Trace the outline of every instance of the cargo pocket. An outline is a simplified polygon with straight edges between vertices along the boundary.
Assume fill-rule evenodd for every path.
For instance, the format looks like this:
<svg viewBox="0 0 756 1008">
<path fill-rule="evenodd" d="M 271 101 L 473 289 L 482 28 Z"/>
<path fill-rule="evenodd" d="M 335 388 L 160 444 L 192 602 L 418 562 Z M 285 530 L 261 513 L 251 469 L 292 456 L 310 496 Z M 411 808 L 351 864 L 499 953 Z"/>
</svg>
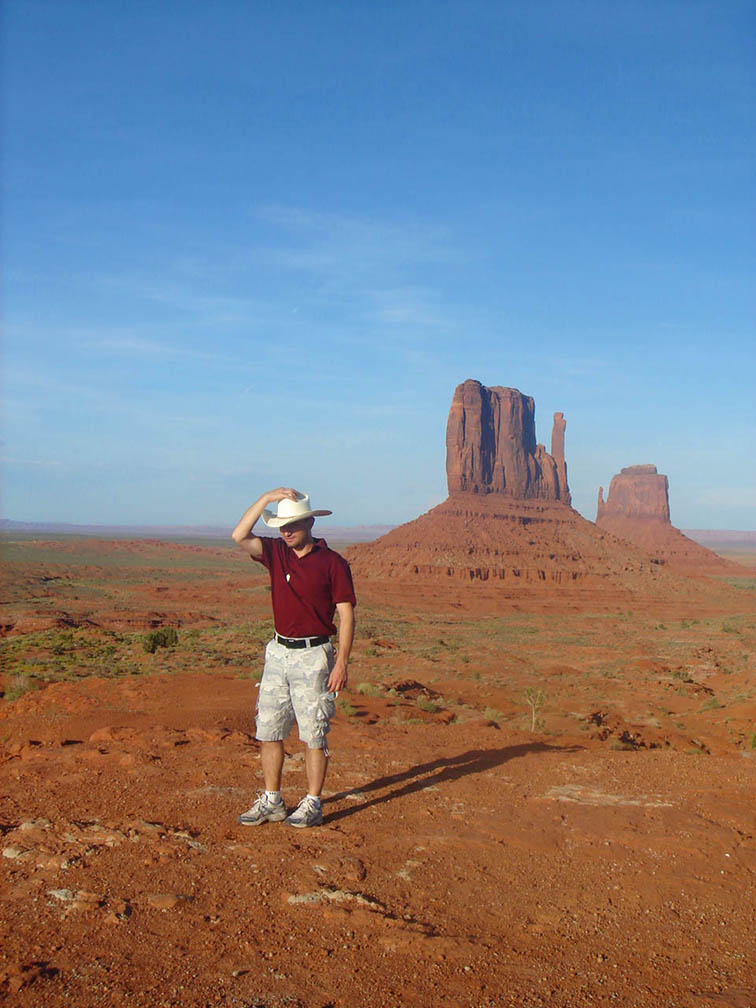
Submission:
<svg viewBox="0 0 756 1008">
<path fill-rule="evenodd" d="M 317 702 L 315 714 L 315 721 L 316 737 L 317 741 L 324 740 L 330 729 L 330 722 L 335 713 L 335 694 L 332 692 L 327 692 L 320 695 Z"/>
</svg>

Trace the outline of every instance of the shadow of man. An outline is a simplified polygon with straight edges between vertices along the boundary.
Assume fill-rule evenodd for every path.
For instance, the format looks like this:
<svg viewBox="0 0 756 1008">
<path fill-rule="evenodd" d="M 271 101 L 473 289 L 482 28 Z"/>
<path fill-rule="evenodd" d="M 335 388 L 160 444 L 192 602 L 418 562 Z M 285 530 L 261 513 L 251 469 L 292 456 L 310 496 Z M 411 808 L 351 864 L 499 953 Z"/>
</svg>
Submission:
<svg viewBox="0 0 756 1008">
<path fill-rule="evenodd" d="M 580 746 L 557 746 L 539 742 L 533 742 L 489 750 L 475 749 L 446 758 L 442 758 L 412 767 L 405 771 L 379 778 L 363 786 L 331 795 L 323 804 L 332 804 L 349 797 L 360 796 L 388 788 L 394 788 L 388 792 L 347 808 L 340 809 L 328 814 L 327 821 L 331 823 L 367 809 L 405 796 L 445 782 L 454 781 L 471 774 L 483 773 L 512 760 L 533 753 L 559 752 L 568 753 L 580 750 Z"/>
</svg>

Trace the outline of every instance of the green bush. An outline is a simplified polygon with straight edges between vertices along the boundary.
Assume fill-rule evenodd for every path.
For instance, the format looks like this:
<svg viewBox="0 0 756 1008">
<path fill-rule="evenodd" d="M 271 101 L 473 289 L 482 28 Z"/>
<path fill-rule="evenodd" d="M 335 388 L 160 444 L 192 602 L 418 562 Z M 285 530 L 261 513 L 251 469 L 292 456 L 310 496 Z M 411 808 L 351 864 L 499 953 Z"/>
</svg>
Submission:
<svg viewBox="0 0 756 1008">
<path fill-rule="evenodd" d="M 360 694 L 373 697 L 378 697 L 382 696 L 382 691 L 379 686 L 369 682 L 362 682 L 357 685 L 357 690 Z"/>
<path fill-rule="evenodd" d="M 724 705 L 719 702 L 716 698 L 712 696 L 705 701 L 700 708 L 700 712 L 703 712 L 711 710 L 721 709 Z"/>
<path fill-rule="evenodd" d="M 415 701 L 416 705 L 422 710 L 428 713 L 437 713 L 440 709 L 438 705 L 432 702 L 428 697 L 420 696 Z"/>
<path fill-rule="evenodd" d="M 13 679 L 10 685 L 6 686 L 4 697 L 6 701 L 11 701 L 16 700 L 28 692 L 36 690 L 38 686 L 25 674 L 18 674 Z"/>
<path fill-rule="evenodd" d="M 153 653 L 160 647 L 170 647 L 175 646 L 178 642 L 178 634 L 176 629 L 172 627 L 166 627 L 150 631 L 143 639 L 143 647 L 146 652 Z"/>
</svg>

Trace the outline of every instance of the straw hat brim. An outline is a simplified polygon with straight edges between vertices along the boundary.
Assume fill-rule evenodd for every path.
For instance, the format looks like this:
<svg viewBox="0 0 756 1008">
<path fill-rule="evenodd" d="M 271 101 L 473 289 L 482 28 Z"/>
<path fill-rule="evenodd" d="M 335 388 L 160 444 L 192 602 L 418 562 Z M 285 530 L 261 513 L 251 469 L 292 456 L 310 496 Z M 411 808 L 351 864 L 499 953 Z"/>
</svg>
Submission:
<svg viewBox="0 0 756 1008">
<path fill-rule="evenodd" d="M 284 517 L 280 518 L 271 511 L 264 511 L 262 517 L 263 522 L 269 527 L 276 528 L 280 528 L 285 525 L 310 517 L 325 516 L 333 514 L 332 510 L 320 509 L 305 511 L 295 516 Z"/>
</svg>

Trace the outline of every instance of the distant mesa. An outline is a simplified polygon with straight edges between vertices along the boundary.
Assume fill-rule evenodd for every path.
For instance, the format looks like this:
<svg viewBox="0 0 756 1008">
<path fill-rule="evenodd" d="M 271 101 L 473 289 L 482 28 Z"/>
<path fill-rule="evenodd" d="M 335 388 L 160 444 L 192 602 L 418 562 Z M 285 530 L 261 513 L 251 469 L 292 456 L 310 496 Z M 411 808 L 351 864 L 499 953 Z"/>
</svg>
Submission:
<svg viewBox="0 0 756 1008">
<path fill-rule="evenodd" d="M 535 441 L 535 401 L 514 388 L 488 387 L 469 379 L 455 389 L 446 430 L 446 464 L 449 498 L 427 513 L 372 542 L 354 546 L 346 552 L 356 577 L 376 581 L 392 580 L 440 583 L 487 583 L 507 592 L 540 591 L 550 585 L 591 587 L 611 585 L 624 596 L 635 589 L 647 591 L 651 580 L 669 577 L 644 554 L 585 520 L 571 507 L 565 458 L 565 420 L 562 412 L 554 415 L 551 454 Z"/>
<path fill-rule="evenodd" d="M 672 525 L 670 515 L 668 477 L 657 472 L 656 465 L 644 464 L 623 468 L 610 482 L 608 497 L 604 500 L 603 487 L 599 487 L 596 524 L 620 538 L 641 548 L 657 561 L 688 572 L 723 574 L 730 572 L 743 572 L 739 566 L 721 557 L 690 539 Z"/>
<path fill-rule="evenodd" d="M 571 504 L 564 453 L 565 421 L 562 413 L 555 413 L 552 435 L 552 454 L 547 453 L 544 446 L 536 443 L 534 399 L 513 388 L 483 386 L 480 382 L 470 379 L 456 387 L 449 413 L 446 436 L 447 459 L 446 464 L 448 492 L 496 493 L 522 500 L 553 500 Z"/>
<path fill-rule="evenodd" d="M 603 520 L 609 520 L 613 518 L 636 519 L 651 519 L 671 525 L 668 492 L 668 477 L 658 473 L 655 465 L 646 464 L 632 466 L 621 469 L 620 473 L 612 478 L 607 501 L 603 500 L 603 487 L 599 488 L 598 499 L 597 524 L 603 524 Z"/>
</svg>

